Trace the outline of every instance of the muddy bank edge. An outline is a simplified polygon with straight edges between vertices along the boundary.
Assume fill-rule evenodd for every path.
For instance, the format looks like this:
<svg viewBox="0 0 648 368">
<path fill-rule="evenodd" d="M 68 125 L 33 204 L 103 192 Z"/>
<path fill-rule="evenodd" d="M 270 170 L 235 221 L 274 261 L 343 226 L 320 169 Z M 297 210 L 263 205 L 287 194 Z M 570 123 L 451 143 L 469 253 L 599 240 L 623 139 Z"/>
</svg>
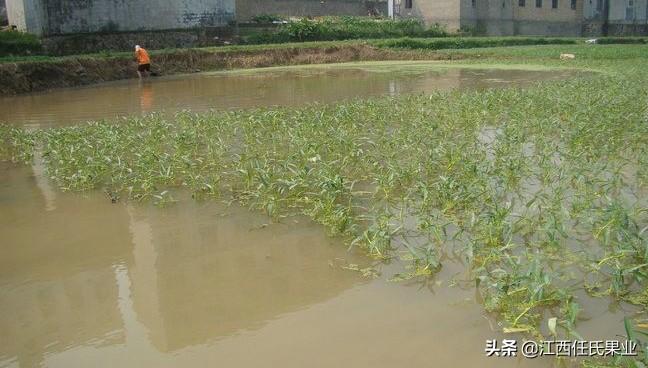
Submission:
<svg viewBox="0 0 648 368">
<path fill-rule="evenodd" d="M 443 55 L 417 51 L 396 51 L 363 44 L 351 45 L 273 48 L 240 51 L 236 50 L 218 51 L 220 50 L 190 49 L 158 54 L 153 57 L 153 70 L 163 75 L 219 70 L 307 64 L 317 64 L 360 61 L 393 60 L 448 59 L 450 55 Z M 80 56 L 50 61 L 31 61 L 0 64 L 0 95 L 10 95 L 42 91 L 58 88 L 79 86 L 124 79 L 136 78 L 136 63 L 128 57 L 114 57 L 108 58 Z"/>
</svg>

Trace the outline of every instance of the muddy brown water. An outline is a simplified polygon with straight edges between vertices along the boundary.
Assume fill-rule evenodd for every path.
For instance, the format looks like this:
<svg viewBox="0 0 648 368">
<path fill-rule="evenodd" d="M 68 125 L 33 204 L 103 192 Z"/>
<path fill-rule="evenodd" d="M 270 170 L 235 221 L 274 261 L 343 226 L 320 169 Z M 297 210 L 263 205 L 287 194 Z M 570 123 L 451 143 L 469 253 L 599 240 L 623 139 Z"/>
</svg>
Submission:
<svg viewBox="0 0 648 368">
<path fill-rule="evenodd" d="M 43 164 L 37 157 L 31 166 L 0 165 L 0 367 L 378 367 L 550 367 L 553 359 L 487 358 L 484 352 L 486 339 L 521 338 L 514 335 L 503 335 L 497 321 L 485 312 L 460 260 L 446 259 L 441 273 L 426 282 L 392 282 L 388 280 L 405 267 L 398 259 L 385 264 L 371 260 L 356 250 L 348 250 L 341 240 L 327 236 L 321 227 L 302 217 L 289 217 L 275 223 L 259 213 L 217 201 L 199 202 L 188 200 L 163 208 L 137 203 L 111 203 L 103 193 L 60 193 L 45 177 Z M 383 71 L 333 71 L 325 69 L 299 76 L 303 71 L 278 71 L 279 75 L 239 74 L 239 83 L 233 75 L 220 75 L 153 81 L 154 101 L 184 98 L 179 86 L 201 98 L 204 109 L 223 82 L 240 97 L 230 97 L 242 106 L 255 106 L 265 101 L 274 104 L 337 100 L 350 88 L 354 97 L 370 91 L 381 94 L 407 91 L 420 92 L 440 81 L 473 78 L 472 88 L 501 82 L 499 71 L 427 71 L 395 77 Z M 11 116 L 23 116 L 24 123 L 46 124 L 107 116 L 107 112 L 94 105 L 92 100 L 120 107 L 109 114 L 137 111 L 139 84 L 126 82 L 82 89 L 53 92 L 51 96 L 85 96 L 89 99 L 68 112 L 53 101 L 28 114 L 26 110 Z M 589 319 L 578 325 L 585 338 L 612 338 L 622 333 L 623 309 L 614 303 L 581 297 Z M 311 91 L 307 97 L 279 86 L 281 93 L 270 93 L 263 83 L 277 87 L 277 78 L 292 87 Z M 374 267 L 381 275 L 371 279 L 347 268 Z M 19 97 L 12 101 L 46 101 L 49 94 Z M 319 98 L 314 87 L 323 85 Z M 475 80 L 479 76 L 497 81 Z"/>
<path fill-rule="evenodd" d="M 516 85 L 522 86 L 541 80 L 558 80 L 573 75 L 571 71 L 546 71 L 460 68 L 447 68 L 438 63 L 406 62 L 367 62 L 359 64 L 343 64 L 336 66 L 269 68 L 254 72 L 229 72 L 209 73 L 153 78 L 143 81 L 129 80 L 79 88 L 56 90 L 44 93 L 0 98 L 0 122 L 32 125 L 41 127 L 156 112 L 175 112 L 181 110 L 203 111 L 213 109 L 235 109 L 268 106 L 292 106 L 315 102 L 327 103 L 352 98 L 413 93 L 420 93 L 458 88 L 475 89 Z"/>
</svg>

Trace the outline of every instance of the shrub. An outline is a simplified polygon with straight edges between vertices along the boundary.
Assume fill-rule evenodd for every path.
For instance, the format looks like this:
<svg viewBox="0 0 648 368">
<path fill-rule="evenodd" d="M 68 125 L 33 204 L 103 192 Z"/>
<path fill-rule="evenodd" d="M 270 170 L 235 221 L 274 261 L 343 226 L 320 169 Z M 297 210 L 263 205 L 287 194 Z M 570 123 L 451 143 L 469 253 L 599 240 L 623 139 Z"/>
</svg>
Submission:
<svg viewBox="0 0 648 368">
<path fill-rule="evenodd" d="M 284 27 L 280 29 L 279 33 L 284 33 L 290 41 L 295 41 L 320 40 L 320 36 L 325 30 L 315 22 L 304 18 L 297 22 L 293 22 L 289 23 Z"/>
<path fill-rule="evenodd" d="M 422 22 L 413 19 L 403 20 L 377 19 L 361 17 L 326 17 L 316 20 L 311 20 L 306 18 L 280 26 L 276 31 L 253 34 L 247 38 L 246 43 L 271 43 L 317 41 L 325 41 L 355 39 L 388 38 L 397 37 L 442 37 L 447 36 L 445 29 L 437 23 L 427 29 Z"/>
<path fill-rule="evenodd" d="M 405 38 L 381 41 L 375 44 L 380 47 L 419 49 L 437 50 L 442 49 L 459 49 L 489 47 L 535 45 L 564 44 L 576 44 L 578 40 L 569 38 L 552 38 L 532 37 L 520 38 L 522 37 L 499 38 L 463 38 L 458 37 L 454 38 L 422 39 Z"/>
<path fill-rule="evenodd" d="M 0 33 L 0 56 L 9 56 L 28 55 L 37 53 L 41 51 L 41 44 L 39 38 L 34 35 L 22 32 L 14 31 L 5 31 Z"/>
<path fill-rule="evenodd" d="M 426 37 L 445 37 L 449 35 L 446 31 L 444 26 L 440 24 L 436 23 L 423 32 L 423 36 Z"/>
<path fill-rule="evenodd" d="M 648 43 L 648 40 L 644 38 L 624 37 L 608 37 L 604 38 L 601 38 L 597 39 L 597 43 L 600 44 L 644 44 Z"/>
</svg>

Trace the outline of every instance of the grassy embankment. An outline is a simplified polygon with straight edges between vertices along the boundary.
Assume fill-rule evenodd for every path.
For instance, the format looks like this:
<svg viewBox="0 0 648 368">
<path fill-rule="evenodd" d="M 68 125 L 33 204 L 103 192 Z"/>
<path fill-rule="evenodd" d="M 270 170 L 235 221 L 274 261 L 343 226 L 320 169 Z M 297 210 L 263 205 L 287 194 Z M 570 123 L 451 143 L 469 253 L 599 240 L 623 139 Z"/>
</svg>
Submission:
<svg viewBox="0 0 648 368">
<path fill-rule="evenodd" d="M 450 252 L 464 259 L 487 310 L 498 314 L 506 332 L 521 332 L 540 339 L 541 329 L 551 336 L 571 337 L 578 336 L 578 323 L 583 307 L 576 295 L 582 293 L 635 305 L 638 313 L 626 316 L 628 335 L 640 342 L 640 357 L 593 361 L 584 364 L 640 368 L 648 364 L 645 330 L 648 304 L 648 88 L 648 46 L 569 45 L 437 51 L 441 53 L 460 53 L 475 65 L 531 64 L 578 67 L 602 72 L 569 80 L 540 83 L 531 88 L 441 92 L 425 95 L 351 101 L 331 106 L 316 105 L 294 109 L 264 109 L 196 115 L 184 113 L 169 121 L 159 116 L 134 118 L 115 124 L 104 122 L 32 132 L 8 126 L 0 127 L 0 158 L 17 162 L 30 162 L 35 147 L 41 147 L 51 179 L 63 190 L 104 190 L 113 200 L 151 200 L 161 204 L 171 203 L 181 187 L 198 199 L 226 196 L 278 218 L 297 213 L 305 214 L 337 236 L 377 257 L 399 256 L 413 259 L 409 277 L 427 277 L 443 267 L 442 254 Z M 557 61 L 558 53 L 574 52 L 578 59 L 568 62 Z"/>
<path fill-rule="evenodd" d="M 314 64 L 357 61 L 413 59 L 453 59 L 464 57 L 461 53 L 439 53 L 434 51 L 444 49 L 460 49 L 505 46 L 561 44 L 572 45 L 585 42 L 577 38 L 509 37 L 492 38 L 466 37 L 451 37 L 437 26 L 425 27 L 422 23 L 412 20 L 379 20 L 363 17 L 326 17 L 318 20 L 305 19 L 284 24 L 265 33 L 253 33 L 242 38 L 242 42 L 263 44 L 205 48 L 152 50 L 153 68 L 157 74 L 165 75 L 239 68 L 248 68 L 303 64 Z M 3 32 L 0 36 L 0 95 L 7 95 L 33 92 L 57 88 L 78 86 L 136 77 L 131 52 L 114 52 L 56 57 L 44 55 L 37 38 L 17 32 Z M 645 43 L 645 39 L 639 38 L 608 39 L 600 41 L 611 43 Z M 408 51 L 393 52 L 397 49 Z"/>
<path fill-rule="evenodd" d="M 380 39 L 349 40 L 331 41 L 314 41 L 245 45 L 237 45 L 188 49 L 166 49 L 150 51 L 152 57 L 189 52 L 221 53 L 242 52 L 256 53 L 271 50 L 293 49 L 298 50 L 304 48 L 322 48 L 364 45 L 389 48 L 408 48 L 412 50 L 434 50 L 447 48 L 447 40 L 459 40 L 470 39 L 471 43 L 463 47 L 453 47 L 457 48 L 471 48 L 501 46 L 538 45 L 553 44 L 576 44 L 583 41 L 581 39 L 571 38 L 518 37 L 473 37 L 475 38 L 424 39 L 425 42 L 439 46 L 434 48 L 428 47 L 407 47 L 406 43 L 411 46 L 416 39 L 406 38 L 390 39 L 386 40 Z M 82 58 L 99 60 L 108 59 L 132 59 L 132 52 L 105 52 L 101 53 L 61 56 L 33 55 L 0 55 L 0 63 L 33 62 L 58 62 Z"/>
<path fill-rule="evenodd" d="M 375 39 L 323 41 L 286 42 L 280 43 L 224 46 L 187 49 L 173 49 L 151 50 L 152 57 L 158 56 L 190 52 L 220 53 L 243 52 L 255 53 L 267 50 L 297 49 L 304 48 L 323 48 L 365 45 L 376 47 L 425 51 L 484 48 L 492 47 L 546 45 L 572 45 L 583 44 L 586 39 L 563 37 L 475 37 L 405 38 Z M 52 62 L 63 61 L 82 58 L 87 59 L 132 59 L 132 52 L 105 52 L 101 53 L 61 56 L 33 55 L 0 55 L 0 63 L 31 62 L 39 62 L 43 61 Z M 646 44 L 648 39 L 636 37 L 638 38 L 601 38 L 598 42 L 606 44 Z"/>
<path fill-rule="evenodd" d="M 397 50 L 384 42 L 398 42 L 398 46 L 411 39 L 394 40 L 326 41 L 264 45 L 248 45 L 176 50 L 172 49 L 153 51 L 153 70 L 162 75 L 243 68 L 249 68 L 306 64 L 315 64 L 379 60 L 428 59 L 452 59 L 464 57 L 458 53 L 451 54 L 435 52 L 431 47 L 422 50 L 410 48 L 406 50 Z M 0 95 L 7 95 L 32 92 L 64 87 L 71 87 L 136 77 L 131 52 L 125 53 L 108 53 L 59 57 L 40 56 L 36 55 L 0 58 Z M 452 38 L 454 47 L 483 47 L 496 45 L 545 44 L 576 44 L 579 39 L 545 38 L 528 38 L 509 37 L 505 38 Z M 426 44 L 433 45 L 436 49 L 449 47 L 446 37 L 435 39 L 425 39 Z"/>
</svg>

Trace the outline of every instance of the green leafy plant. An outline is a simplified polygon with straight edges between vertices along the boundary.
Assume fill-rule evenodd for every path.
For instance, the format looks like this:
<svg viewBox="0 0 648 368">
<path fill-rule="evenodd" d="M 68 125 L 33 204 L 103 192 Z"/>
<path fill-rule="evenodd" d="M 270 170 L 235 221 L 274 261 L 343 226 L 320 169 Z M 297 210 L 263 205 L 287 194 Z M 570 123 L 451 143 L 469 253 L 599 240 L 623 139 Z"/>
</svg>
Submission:
<svg viewBox="0 0 648 368">
<path fill-rule="evenodd" d="M 460 258 L 486 309 L 499 317 L 504 333 L 524 333 L 540 339 L 545 325 L 553 336 L 579 337 L 578 322 L 588 307 L 578 296 L 633 303 L 639 313 L 645 313 L 648 302 L 648 208 L 646 183 L 648 134 L 645 82 L 648 78 L 648 49 L 643 46 L 593 46 L 567 44 L 580 55 L 571 65 L 599 72 L 579 74 L 572 79 L 540 82 L 529 87 L 433 92 L 424 95 L 372 98 L 327 105 L 216 112 L 201 114 L 181 113 L 170 119 L 159 115 L 33 131 L 0 124 L 0 157 L 7 161 L 28 162 L 37 151 L 44 159 L 49 178 L 65 191 L 104 190 L 112 200 L 145 200 L 168 206 L 186 190 L 197 200 L 221 195 L 277 218 L 304 214 L 346 242 L 382 260 L 398 254 L 411 261 L 406 278 L 431 276 L 444 266 L 444 253 Z M 565 66 L 557 57 L 563 46 L 488 49 L 488 59 L 475 62 L 499 67 L 530 60 L 555 67 Z M 645 353 L 639 359 L 588 361 L 587 365 L 645 366 Z M 626 324 L 629 338 L 639 341 L 643 324 Z M 485 51 L 461 51 L 468 57 Z M 368 276 L 375 273 L 357 268 Z"/>
</svg>

